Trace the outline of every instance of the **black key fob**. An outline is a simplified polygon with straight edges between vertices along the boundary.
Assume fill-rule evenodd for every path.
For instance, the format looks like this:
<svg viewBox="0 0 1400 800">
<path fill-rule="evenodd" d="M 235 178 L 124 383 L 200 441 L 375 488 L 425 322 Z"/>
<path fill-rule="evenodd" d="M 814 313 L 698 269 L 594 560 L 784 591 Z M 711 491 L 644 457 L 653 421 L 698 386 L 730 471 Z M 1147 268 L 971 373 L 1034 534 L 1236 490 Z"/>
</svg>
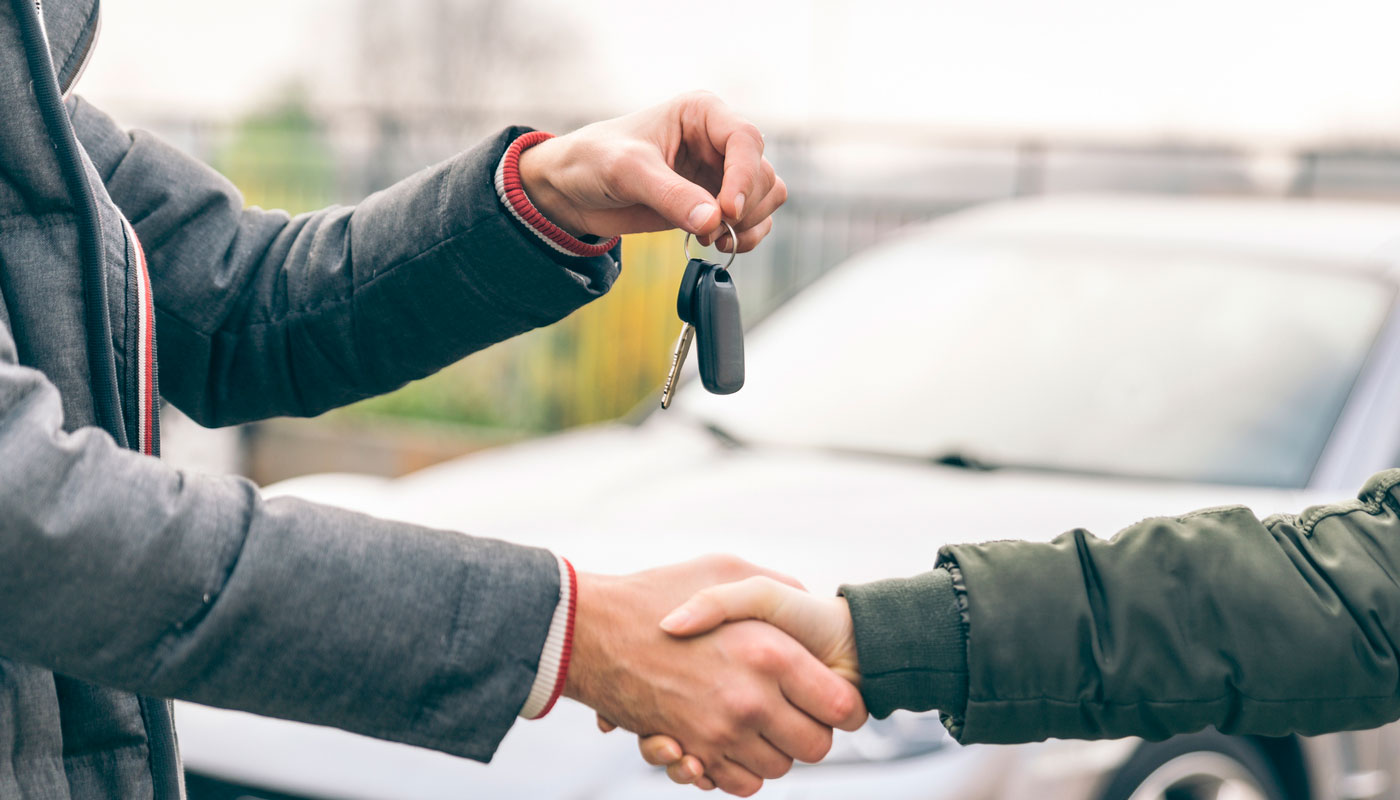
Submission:
<svg viewBox="0 0 1400 800">
<path fill-rule="evenodd" d="M 731 394 L 742 388 L 745 379 L 743 333 L 737 289 L 726 269 L 704 262 L 710 268 L 701 270 L 694 291 L 693 305 L 694 319 L 689 321 L 696 326 L 696 343 L 700 373 L 703 385 L 710 392 L 716 394 Z M 691 270 L 687 265 L 687 276 Z"/>
<path fill-rule="evenodd" d="M 691 258 L 686 265 L 677 298 L 677 316 L 685 323 L 695 324 L 694 314 L 696 289 L 700 282 L 702 275 L 719 266 L 711 262 L 697 258 Z"/>
</svg>

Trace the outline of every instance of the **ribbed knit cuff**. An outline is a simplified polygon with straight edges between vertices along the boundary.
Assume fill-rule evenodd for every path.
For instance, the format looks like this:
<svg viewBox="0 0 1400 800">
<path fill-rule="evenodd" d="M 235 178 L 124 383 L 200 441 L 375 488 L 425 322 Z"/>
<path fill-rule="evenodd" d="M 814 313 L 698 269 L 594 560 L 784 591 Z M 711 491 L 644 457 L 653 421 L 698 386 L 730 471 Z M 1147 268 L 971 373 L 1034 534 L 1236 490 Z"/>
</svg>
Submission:
<svg viewBox="0 0 1400 800">
<path fill-rule="evenodd" d="M 849 602 L 862 678 L 862 692 L 870 713 L 880 719 L 899 709 L 922 711 L 937 709 L 954 718 L 961 718 L 966 707 L 968 688 L 966 634 L 951 575 L 941 568 L 911 578 L 887 580 L 866 584 L 841 586 L 840 592 Z"/>
<path fill-rule="evenodd" d="M 604 241 L 587 242 L 573 236 L 547 219 L 533 204 L 525 193 L 519 170 L 519 162 L 522 151 L 551 138 L 552 134 L 534 130 L 517 138 L 505 151 L 495 173 L 495 185 L 498 196 L 508 212 L 535 234 L 543 243 L 558 252 L 571 256 L 594 257 L 606 254 L 619 244 L 620 236 Z"/>
<path fill-rule="evenodd" d="M 565 684 L 570 660 L 577 598 L 576 577 L 572 565 L 564 558 L 558 557 L 560 576 L 560 589 L 559 598 L 539 661 L 537 673 L 526 701 L 518 715 L 527 719 L 538 719 L 548 714 L 561 695 Z"/>
</svg>

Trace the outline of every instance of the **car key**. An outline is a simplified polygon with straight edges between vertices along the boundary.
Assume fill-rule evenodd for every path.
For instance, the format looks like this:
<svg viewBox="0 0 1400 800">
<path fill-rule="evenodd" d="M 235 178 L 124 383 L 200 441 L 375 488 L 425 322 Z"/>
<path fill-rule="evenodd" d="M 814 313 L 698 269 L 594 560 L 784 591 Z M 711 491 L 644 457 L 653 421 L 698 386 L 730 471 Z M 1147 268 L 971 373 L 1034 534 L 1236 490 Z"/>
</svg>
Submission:
<svg viewBox="0 0 1400 800">
<path fill-rule="evenodd" d="M 705 260 L 689 257 L 687 233 L 685 252 L 688 260 L 677 296 L 677 313 L 683 323 L 673 354 L 661 401 L 663 409 L 669 407 L 685 360 L 694 342 L 698 339 L 699 361 L 702 383 L 708 391 L 718 394 L 728 394 L 740 390 L 744 381 L 743 334 L 736 288 L 727 269 L 733 263 L 737 250 L 723 267 Z M 731 240 L 737 249 L 737 234 L 729 226 Z"/>
<path fill-rule="evenodd" d="M 669 408 L 678 380 L 680 372 L 691 347 L 696 331 L 693 321 L 694 289 L 698 285 L 701 275 L 718 266 L 710 262 L 693 257 L 688 262 L 681 282 L 677 300 L 677 313 L 684 324 L 674 349 L 670 369 L 662 392 L 661 405 L 663 409 Z"/>
</svg>

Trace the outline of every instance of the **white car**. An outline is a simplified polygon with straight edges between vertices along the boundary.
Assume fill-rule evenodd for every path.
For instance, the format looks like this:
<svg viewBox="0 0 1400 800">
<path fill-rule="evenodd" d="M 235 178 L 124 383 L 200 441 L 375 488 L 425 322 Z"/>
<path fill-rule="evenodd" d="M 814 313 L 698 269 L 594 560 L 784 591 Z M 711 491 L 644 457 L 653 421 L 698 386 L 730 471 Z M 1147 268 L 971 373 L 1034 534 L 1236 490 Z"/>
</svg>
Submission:
<svg viewBox="0 0 1400 800">
<path fill-rule="evenodd" d="M 983 207 L 914 230 L 855 257 L 773 314 L 749 334 L 746 388 L 732 396 L 710 396 L 692 379 L 667 411 L 484 452 L 395 480 L 345 475 L 310 476 L 268 489 L 411 521 L 552 548 L 588 571 L 626 572 L 711 552 L 728 552 L 792 573 L 814 590 L 926 570 L 944 543 L 1007 538 L 1046 539 L 1080 526 L 1105 537 L 1144 517 L 1241 502 L 1263 515 L 1351 497 L 1369 474 L 1397 463 L 1400 447 L 1400 317 L 1395 314 L 1400 208 L 1359 203 L 1103 197 L 1032 199 Z M 1308 738 L 1233 738 L 1210 732 L 1153 744 L 1135 740 L 962 747 L 952 743 L 933 714 L 901 713 L 838 739 L 827 761 L 768 783 L 761 796 L 777 798 L 938 798 L 1329 800 L 1400 796 L 1400 728 Z M 545 721 L 517 723 L 489 766 L 330 730 L 185 704 L 176 712 L 193 798 L 638 798 L 694 796 L 639 760 L 631 735 L 597 733 L 588 709 L 565 701 Z"/>
</svg>

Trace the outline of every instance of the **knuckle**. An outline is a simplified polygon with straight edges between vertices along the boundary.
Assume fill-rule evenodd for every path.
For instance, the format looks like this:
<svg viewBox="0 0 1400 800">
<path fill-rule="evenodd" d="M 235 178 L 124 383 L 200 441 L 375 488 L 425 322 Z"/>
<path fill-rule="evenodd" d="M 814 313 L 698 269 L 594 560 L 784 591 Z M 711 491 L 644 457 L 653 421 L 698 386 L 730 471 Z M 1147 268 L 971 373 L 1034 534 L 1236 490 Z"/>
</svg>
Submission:
<svg viewBox="0 0 1400 800">
<path fill-rule="evenodd" d="M 681 95 L 678 99 L 683 104 L 695 105 L 699 106 L 717 104 L 722 104 L 722 101 L 717 94 L 709 90 L 700 89 L 690 91 Z"/>
<path fill-rule="evenodd" d="M 631 176 L 635 175 L 642 165 L 641 155 L 635 148 L 625 147 L 608 151 L 601 159 L 603 176 L 615 186 Z"/>
<path fill-rule="evenodd" d="M 763 765 L 763 770 L 759 776 L 766 779 L 775 779 L 780 778 L 787 774 L 791 769 L 793 765 L 793 759 L 785 755 L 781 755 L 770 759 Z"/>
<path fill-rule="evenodd" d="M 771 194 L 777 207 L 786 203 L 789 196 L 787 185 L 781 178 L 775 178 L 775 182 Z"/>
<path fill-rule="evenodd" d="M 764 138 L 761 132 L 757 126 L 750 122 L 744 120 L 737 129 L 737 132 L 742 134 L 752 139 L 759 147 L 759 153 L 762 154 L 764 143 Z"/>
<path fill-rule="evenodd" d="M 833 741 L 833 734 L 831 729 L 823 727 L 802 742 L 798 748 L 802 751 L 794 754 L 806 763 L 815 763 L 821 761 L 830 751 Z"/>
<path fill-rule="evenodd" d="M 740 727 L 732 717 L 722 714 L 717 719 L 713 719 L 700 727 L 699 732 L 704 742 L 708 743 L 710 750 L 721 752 L 738 742 L 742 734 Z M 711 764 L 713 759 L 707 757 L 703 754 L 697 753 L 705 764 Z"/>
<path fill-rule="evenodd" d="M 748 661 L 754 668 L 763 673 L 768 674 L 786 670 L 789 664 L 789 656 L 785 649 L 768 637 L 749 645 L 746 656 Z"/>
<path fill-rule="evenodd" d="M 746 777 L 740 780 L 738 787 L 730 792 L 740 797 L 749 797 L 756 793 L 762 788 L 763 782 L 756 778 Z"/>
<path fill-rule="evenodd" d="M 750 571 L 746 562 L 742 559 L 736 556 L 728 554 L 716 554 L 706 557 L 708 567 L 716 573 L 730 579 L 741 574 L 747 575 Z"/>
<path fill-rule="evenodd" d="M 678 207 L 685 202 L 689 187 L 684 182 L 676 180 L 666 182 L 660 189 L 657 196 L 659 204 L 663 207 Z M 689 211 L 688 207 L 684 210 Z"/>
<path fill-rule="evenodd" d="M 736 737 L 745 730 L 752 729 L 766 717 L 766 711 L 763 699 L 758 693 L 750 690 L 731 690 L 725 695 L 723 702 L 728 716 L 733 722 L 726 726 L 731 737 Z"/>
<path fill-rule="evenodd" d="M 855 713 L 857 701 L 852 691 L 841 691 L 833 693 L 829 701 L 830 709 L 836 719 L 845 720 Z"/>
</svg>

